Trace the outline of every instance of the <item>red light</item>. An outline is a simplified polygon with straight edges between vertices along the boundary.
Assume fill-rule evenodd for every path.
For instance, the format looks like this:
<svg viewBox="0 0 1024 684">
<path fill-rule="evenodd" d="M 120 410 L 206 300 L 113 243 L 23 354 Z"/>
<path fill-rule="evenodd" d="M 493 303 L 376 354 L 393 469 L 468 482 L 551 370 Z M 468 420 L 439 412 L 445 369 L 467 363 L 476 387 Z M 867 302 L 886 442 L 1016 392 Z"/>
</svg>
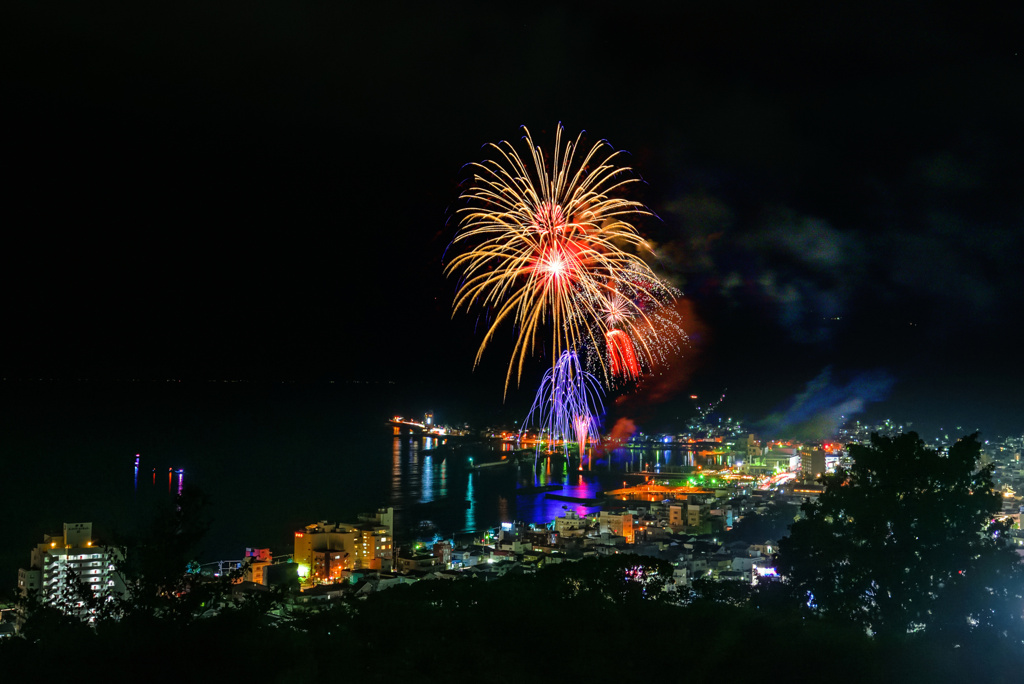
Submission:
<svg viewBox="0 0 1024 684">
<path fill-rule="evenodd" d="M 610 371 L 613 376 L 622 376 L 634 378 L 639 377 L 640 372 L 639 365 L 632 340 L 621 330 L 615 329 L 606 333 L 606 341 L 610 357 Z"/>
</svg>

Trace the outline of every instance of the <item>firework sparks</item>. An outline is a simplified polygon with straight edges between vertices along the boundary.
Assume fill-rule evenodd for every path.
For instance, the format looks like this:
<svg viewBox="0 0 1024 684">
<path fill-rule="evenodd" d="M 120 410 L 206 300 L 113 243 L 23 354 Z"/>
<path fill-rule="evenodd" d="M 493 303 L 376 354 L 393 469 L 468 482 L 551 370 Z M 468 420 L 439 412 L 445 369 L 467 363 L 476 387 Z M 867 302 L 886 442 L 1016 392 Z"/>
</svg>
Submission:
<svg viewBox="0 0 1024 684">
<path fill-rule="evenodd" d="M 603 412 L 601 385 L 593 375 L 584 371 L 575 352 L 564 351 L 553 368 L 546 372 L 529 413 L 524 421 L 520 436 L 536 423 L 539 438 L 536 454 L 539 459 L 542 439 L 546 433 L 548 442 L 552 445 L 560 442 L 566 457 L 570 456 L 570 443 L 575 441 L 579 446 L 579 452 L 582 459 L 587 442 L 599 441 L 599 422 L 597 417 Z"/>
<path fill-rule="evenodd" d="M 680 293 L 661 281 L 651 281 L 642 274 L 627 274 L 597 306 L 603 316 L 594 333 L 603 333 L 603 347 L 586 346 L 587 367 L 605 369 L 609 387 L 616 381 L 637 381 L 645 371 L 669 364 L 679 353 L 687 338 L 681 324 L 681 318 L 672 305 Z"/>
<path fill-rule="evenodd" d="M 621 377 L 629 379 L 636 379 L 640 373 L 640 369 L 632 340 L 621 330 L 613 329 L 606 333 L 607 348 L 610 359 L 610 372 L 613 377 Z"/>
<path fill-rule="evenodd" d="M 478 307 L 494 314 L 476 355 L 476 365 L 498 328 L 505 322 L 515 323 L 518 333 L 506 376 L 506 392 L 515 368 L 519 382 L 527 355 L 532 353 L 545 329 L 550 326 L 552 366 L 563 350 L 603 345 L 608 317 L 602 306 L 621 288 L 620 281 L 628 281 L 632 290 L 642 290 L 649 284 L 660 283 L 648 265 L 634 252 L 650 248 L 629 221 L 651 213 L 640 203 L 616 196 L 638 179 L 618 163 L 619 154 L 602 140 L 585 153 L 579 151 L 582 135 L 563 144 L 561 126 L 557 127 L 554 154 L 549 162 L 526 128 L 524 138 L 531 155 L 524 160 L 510 142 L 488 145 L 495 158 L 469 165 L 473 172 L 472 184 L 461 196 L 467 205 L 460 211 L 460 229 L 453 242 L 465 247 L 446 267 L 446 274 L 461 276 L 452 313 Z M 635 317 L 643 313 L 630 297 L 622 297 L 622 316 Z"/>
</svg>

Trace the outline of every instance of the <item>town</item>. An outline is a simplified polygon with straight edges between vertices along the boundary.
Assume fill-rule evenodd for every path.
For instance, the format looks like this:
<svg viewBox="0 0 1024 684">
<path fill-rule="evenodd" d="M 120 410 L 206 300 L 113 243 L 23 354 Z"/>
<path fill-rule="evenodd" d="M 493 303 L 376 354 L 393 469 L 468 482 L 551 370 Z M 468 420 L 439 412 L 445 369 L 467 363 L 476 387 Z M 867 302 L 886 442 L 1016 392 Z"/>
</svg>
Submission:
<svg viewBox="0 0 1024 684">
<path fill-rule="evenodd" d="M 856 423 L 840 432 L 844 442 L 804 443 L 780 440 L 763 443 L 728 418 L 717 425 L 693 424 L 687 435 L 633 435 L 621 445 L 628 449 L 684 447 L 695 452 L 702 467 L 650 466 L 630 476 L 641 481 L 605 491 L 585 508 L 550 491 L 546 495 L 565 502 L 562 514 L 550 520 L 506 521 L 494 528 L 443 537 L 434 530 L 397 531 L 394 507 L 384 507 L 350 522 L 315 521 L 294 532 L 294 547 L 283 552 L 248 546 L 240 559 L 190 563 L 186 572 L 199 581 L 230 580 L 232 587 L 220 604 L 207 607 L 210 614 L 254 594 L 275 589 L 285 591 L 280 617 L 287 620 L 288 607 L 369 594 L 422 581 L 472 579 L 488 581 L 510 575 L 532 574 L 551 565 L 629 553 L 666 562 L 673 568 L 662 589 L 685 602 L 696 580 L 754 585 L 779 579 L 776 561 L 779 541 L 802 515 L 801 503 L 815 500 L 824 491 L 823 476 L 849 466 L 849 446 L 868 443 L 871 434 L 898 434 L 904 427 L 889 420 L 875 426 Z M 18 595 L 90 621 L 104 601 L 123 595 L 126 589 L 121 570 L 125 551 L 105 543 L 90 522 L 68 522 L 61 533 L 46 536 L 28 555 L 28 566 L 18 571 Z M 1024 559 L 1024 531 L 1020 528 L 1024 505 L 1024 436 L 984 443 L 981 464 L 993 466 L 993 485 L 1002 498 L 1001 521 L 1008 526 L 1007 539 Z M 4 611 L 3 635 L 15 634 L 21 622 L 15 608 Z M 508 437 L 508 431 L 485 430 L 490 438 Z M 937 441 L 929 447 L 947 451 L 953 443 Z"/>
</svg>

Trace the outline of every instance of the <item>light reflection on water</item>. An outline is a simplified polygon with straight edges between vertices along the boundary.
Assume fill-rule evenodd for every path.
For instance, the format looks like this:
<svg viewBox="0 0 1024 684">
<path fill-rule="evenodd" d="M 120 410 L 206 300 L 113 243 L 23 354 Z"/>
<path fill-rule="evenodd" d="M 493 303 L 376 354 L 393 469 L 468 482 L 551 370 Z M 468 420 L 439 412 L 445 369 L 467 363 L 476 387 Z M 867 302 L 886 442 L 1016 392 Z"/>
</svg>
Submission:
<svg viewBox="0 0 1024 684">
<path fill-rule="evenodd" d="M 398 436 L 381 418 L 410 403 L 404 386 L 335 384 L 187 383 L 88 383 L 0 384 L 8 410 L 0 414 L 0 444 L 20 457 L 4 464 L 14 470 L 3 481 L 37 484 L 9 488 L 0 530 L 12 549 L 29 548 L 68 520 L 92 520 L 98 533 L 110 537 L 145 529 L 154 514 L 181 487 L 186 494 L 194 487 L 206 495 L 212 527 L 197 552 L 201 558 L 239 558 L 244 548 L 269 546 L 286 554 L 294 545 L 294 531 L 317 520 L 354 521 L 358 513 L 394 505 L 401 523 L 414 528 L 421 520 L 433 520 L 442 534 L 493 527 L 504 521 L 547 522 L 568 509 L 587 514 L 597 507 L 547 498 L 543 492 L 522 492 L 523 487 L 553 484 L 562 495 L 589 499 L 598 491 L 621 486 L 629 473 L 682 465 L 707 464 L 694 454 L 675 450 L 620 449 L 609 456 L 590 451 L 581 471 L 546 462 L 538 473 L 529 464 L 469 471 L 463 452 L 458 459 L 444 454 L 447 438 Z M 0 575 L 10 577 L 25 560 L 20 551 L 0 556 Z M 31 467 L 47 462 L 52 476 L 43 487 Z M 490 458 L 513 454 L 515 444 L 495 444 Z M 162 469 L 169 466 L 184 471 L 165 488 Z M 45 488 L 62 493 L 60 497 L 45 496 Z M 60 416 L 61 429 L 54 430 L 54 416 Z"/>
<path fill-rule="evenodd" d="M 473 477 L 474 473 L 471 472 L 467 478 L 466 499 L 470 504 L 466 508 L 465 521 L 461 531 L 466 532 L 476 531 L 476 517 L 475 512 L 476 500 L 473 487 Z"/>
<path fill-rule="evenodd" d="M 660 472 L 666 467 L 693 467 L 700 465 L 707 467 L 720 467 L 731 465 L 729 458 L 721 455 L 700 457 L 693 448 L 661 449 L 654 450 L 632 447 L 615 449 L 613 456 L 613 464 L 615 468 L 629 472 L 637 472 L 645 470 L 652 472 Z M 605 459 L 601 459 L 602 467 L 608 467 L 608 463 Z"/>
<path fill-rule="evenodd" d="M 469 459 L 475 453 L 477 463 L 494 460 L 498 454 L 513 456 L 515 444 L 467 445 L 453 449 L 447 439 L 404 435 L 393 436 L 389 505 L 395 506 L 399 526 L 414 531 L 439 531 L 444 534 L 475 531 L 513 520 L 546 525 L 569 510 L 583 516 L 601 509 L 593 500 L 603 490 L 620 487 L 629 479 L 627 474 L 641 471 L 658 472 L 668 467 L 692 466 L 697 459 L 691 451 L 666 449 L 618 449 L 610 454 L 596 454 L 589 449 L 581 466 L 575 462 L 571 467 L 561 460 L 542 459 L 535 470 L 531 462 L 471 469 Z M 585 501 L 566 501 L 550 498 L 549 493 Z M 529 487 L 558 487 L 549 491 L 529 491 Z"/>
<path fill-rule="evenodd" d="M 434 476 L 433 460 L 431 455 L 426 455 L 423 460 L 422 481 L 422 492 L 419 501 L 422 503 L 428 503 L 434 500 L 433 482 Z"/>
</svg>

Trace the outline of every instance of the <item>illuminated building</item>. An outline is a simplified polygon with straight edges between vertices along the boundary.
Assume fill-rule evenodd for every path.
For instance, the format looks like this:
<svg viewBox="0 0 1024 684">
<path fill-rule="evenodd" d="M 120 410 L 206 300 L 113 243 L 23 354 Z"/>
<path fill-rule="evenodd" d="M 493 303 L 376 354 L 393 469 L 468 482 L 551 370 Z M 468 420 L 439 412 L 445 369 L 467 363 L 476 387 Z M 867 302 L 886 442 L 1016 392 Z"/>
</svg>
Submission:
<svg viewBox="0 0 1024 684">
<path fill-rule="evenodd" d="M 789 482 L 779 488 L 781 493 L 785 496 L 801 501 L 805 499 L 816 500 L 824 491 L 824 486 L 819 484 L 811 483 L 807 483 Z"/>
<path fill-rule="evenodd" d="M 438 569 L 444 569 L 441 563 L 441 558 L 432 554 L 419 553 L 421 554 L 411 554 L 407 557 L 399 556 L 397 560 L 397 567 L 398 571 L 404 574 L 412 572 L 421 572 L 430 571 Z"/>
<path fill-rule="evenodd" d="M 671 505 L 667 508 L 669 513 L 668 526 L 673 530 L 680 530 L 686 526 L 686 522 L 683 516 L 683 506 L 679 505 Z"/>
<path fill-rule="evenodd" d="M 584 518 L 582 518 L 574 511 L 568 510 L 564 515 L 555 519 L 555 529 L 560 537 L 583 536 L 588 525 L 588 521 Z"/>
<path fill-rule="evenodd" d="M 263 585 L 267 585 L 265 574 L 265 569 L 273 563 L 272 556 L 269 548 L 261 548 L 257 549 L 247 548 L 245 552 L 245 557 L 252 559 L 245 571 L 243 576 L 243 580 L 252 582 Z"/>
<path fill-rule="evenodd" d="M 800 458 L 795 447 L 775 447 L 763 457 L 764 463 L 777 472 L 787 472 L 799 470 Z"/>
<path fill-rule="evenodd" d="M 450 569 L 452 566 L 452 546 L 450 542 L 444 541 L 433 544 L 432 553 L 440 559 L 440 564 L 443 569 Z"/>
<path fill-rule="evenodd" d="M 44 535 L 43 542 L 30 551 L 30 568 L 19 570 L 19 592 L 22 597 L 36 596 L 43 605 L 54 607 L 68 614 L 92 621 L 96 603 L 103 603 L 123 594 L 125 587 L 115 565 L 123 558 L 119 550 L 96 543 L 92 536 L 92 522 L 86 523 L 64 523 L 62 535 Z"/>
<path fill-rule="evenodd" d="M 394 548 L 394 511 L 392 507 L 378 509 L 375 514 L 359 516 L 359 527 L 363 532 L 362 539 L 361 558 L 367 563 L 364 567 L 380 570 L 389 571 L 393 569 Z"/>
<path fill-rule="evenodd" d="M 709 514 L 711 506 L 704 503 L 687 504 L 687 527 L 693 528 L 700 527 Z"/>
<path fill-rule="evenodd" d="M 615 514 L 605 511 L 601 511 L 599 515 L 599 528 L 602 533 L 606 532 L 626 539 L 626 543 L 630 544 L 634 543 L 633 517 L 631 513 Z"/>
<path fill-rule="evenodd" d="M 746 445 L 747 461 L 755 464 L 762 454 L 762 449 L 760 443 L 754 434 L 748 434 Z"/>
<path fill-rule="evenodd" d="M 802 479 L 806 482 L 813 482 L 826 473 L 826 452 L 822 449 L 814 449 L 809 452 L 803 452 L 801 455 L 801 463 Z"/>
<path fill-rule="evenodd" d="M 341 578 L 343 572 L 361 569 L 390 570 L 393 556 L 393 508 L 378 509 L 374 516 L 366 516 L 359 524 L 330 523 L 323 521 L 309 525 L 295 533 L 293 561 L 298 564 L 300 577 L 322 582 L 332 582 Z"/>
<path fill-rule="evenodd" d="M 361 529 L 359 537 L 360 544 L 357 548 L 356 562 L 358 568 L 381 570 L 385 557 L 390 560 L 393 543 L 388 528 L 375 526 L 368 528 Z"/>
<path fill-rule="evenodd" d="M 334 581 L 333 571 L 338 574 L 341 570 L 354 570 L 356 538 L 356 530 L 350 526 L 321 521 L 307 526 L 303 530 L 295 532 L 293 560 L 299 565 L 299 577 L 322 581 Z M 328 561 L 329 552 L 343 552 L 336 567 L 332 569 Z"/>
</svg>

